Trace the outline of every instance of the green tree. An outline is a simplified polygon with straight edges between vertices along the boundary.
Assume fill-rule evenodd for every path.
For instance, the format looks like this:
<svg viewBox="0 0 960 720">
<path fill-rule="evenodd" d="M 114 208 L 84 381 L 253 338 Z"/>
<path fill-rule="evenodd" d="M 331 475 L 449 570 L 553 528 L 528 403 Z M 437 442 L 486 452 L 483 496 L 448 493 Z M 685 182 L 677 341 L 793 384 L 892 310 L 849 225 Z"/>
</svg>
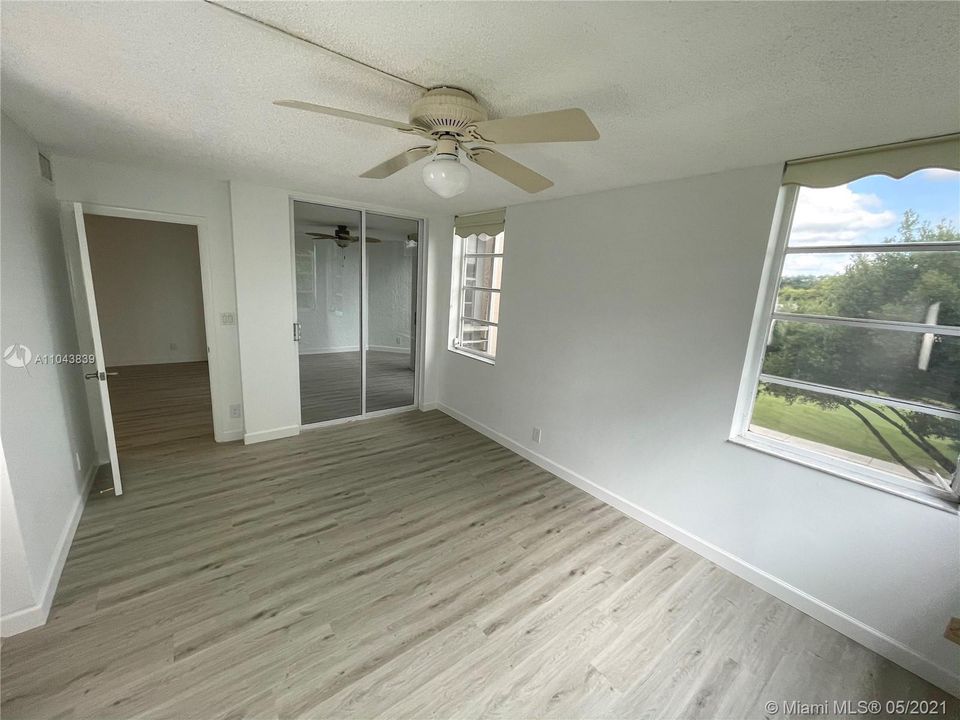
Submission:
<svg viewBox="0 0 960 720">
<path fill-rule="evenodd" d="M 960 338 L 936 336 L 927 366 L 919 368 L 922 334 L 784 321 L 775 323 L 764 361 L 765 373 L 953 408 L 960 408 Z M 926 322 L 930 311 L 937 312 L 937 324 L 960 325 L 960 252 L 892 252 L 855 255 L 841 274 L 783 278 L 778 297 L 778 309 L 786 312 L 856 318 Z M 930 415 L 874 405 L 862 401 L 806 392 L 770 383 L 764 390 L 791 403 L 801 401 L 831 409 L 843 408 L 859 420 L 895 460 L 924 481 L 929 479 L 890 444 L 878 428 L 893 427 L 929 459 L 929 465 L 943 474 L 953 475 L 960 446 L 956 422 Z M 936 225 L 921 221 L 916 211 L 906 211 L 895 235 L 884 240 L 889 243 L 960 241 L 956 227 L 944 221 Z M 952 458 L 929 441 L 932 436 L 951 441 Z"/>
</svg>

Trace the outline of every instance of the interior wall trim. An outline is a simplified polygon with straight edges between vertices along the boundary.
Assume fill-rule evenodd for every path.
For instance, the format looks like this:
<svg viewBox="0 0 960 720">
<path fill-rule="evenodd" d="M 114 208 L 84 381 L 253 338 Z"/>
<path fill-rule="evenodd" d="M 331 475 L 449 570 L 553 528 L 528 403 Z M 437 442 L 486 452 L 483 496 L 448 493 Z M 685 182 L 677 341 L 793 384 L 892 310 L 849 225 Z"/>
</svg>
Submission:
<svg viewBox="0 0 960 720">
<path fill-rule="evenodd" d="M 955 696 L 960 698 L 960 673 L 938 665 L 897 640 L 796 587 L 630 501 L 480 422 L 441 402 L 437 404 L 437 409 L 551 473 L 684 546 L 786 603 Z"/>
<path fill-rule="evenodd" d="M 350 345 L 346 346 L 340 346 L 303 350 L 299 350 L 298 355 L 304 355 L 329 354 L 333 354 L 345 352 L 359 352 L 361 346 L 357 345 Z"/>
<path fill-rule="evenodd" d="M 219 443 L 239 441 L 244 439 L 244 432 L 241 430 L 231 430 L 218 433 L 215 433 L 215 442 Z"/>
<path fill-rule="evenodd" d="M 221 308 L 215 304 L 215 295 L 212 241 L 206 216 L 198 216 L 161 211 L 147 210 L 79 201 L 82 206 L 84 214 L 186 225 L 196 227 L 202 292 L 202 306 L 207 353 L 203 360 L 207 360 L 211 400 L 212 419 L 215 441 L 224 432 L 237 431 L 236 423 L 230 416 L 222 386 L 224 372 L 221 367 L 221 341 L 219 337 L 219 313 Z"/>
<path fill-rule="evenodd" d="M 300 433 L 300 425 L 290 425 L 277 428 L 249 433 L 244 433 L 243 438 L 244 444 L 253 444 L 266 441 L 294 436 Z"/>
<path fill-rule="evenodd" d="M 357 345 L 350 346 L 341 346 L 325 348 L 300 350 L 298 355 L 309 355 L 332 354 L 347 352 L 359 352 L 361 346 Z M 379 345 L 371 344 L 366 347 L 370 351 L 390 352 L 401 354 L 409 354 L 411 348 L 386 345 Z"/>
<path fill-rule="evenodd" d="M 64 566 L 96 475 L 100 465 L 95 463 L 89 467 L 69 521 L 65 526 L 57 543 L 57 551 L 49 570 L 40 595 L 35 605 L 4 615 L 0 619 L 0 636 L 7 637 L 18 634 L 45 624 L 49 615 Z"/>
</svg>

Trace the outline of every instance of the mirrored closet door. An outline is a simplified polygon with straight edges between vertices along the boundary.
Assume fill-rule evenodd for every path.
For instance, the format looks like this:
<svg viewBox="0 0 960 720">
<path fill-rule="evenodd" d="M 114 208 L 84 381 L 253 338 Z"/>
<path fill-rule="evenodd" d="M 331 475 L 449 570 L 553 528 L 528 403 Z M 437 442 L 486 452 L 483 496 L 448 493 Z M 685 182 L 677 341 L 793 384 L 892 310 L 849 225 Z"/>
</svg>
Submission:
<svg viewBox="0 0 960 720">
<path fill-rule="evenodd" d="M 416 328 L 419 221 L 371 213 L 366 214 L 367 239 L 366 251 L 367 269 L 367 298 L 366 412 L 372 412 L 409 406 L 415 403 Z"/>
<path fill-rule="evenodd" d="M 301 425 L 308 426 L 386 411 L 416 407 L 417 387 L 417 305 L 421 224 L 419 220 L 293 200 L 294 263 L 301 412 Z"/>
<path fill-rule="evenodd" d="M 361 212 L 305 202 L 293 201 L 294 253 L 299 371 L 300 379 L 301 425 L 307 425 L 360 415 L 362 411 L 361 246 Z"/>
</svg>

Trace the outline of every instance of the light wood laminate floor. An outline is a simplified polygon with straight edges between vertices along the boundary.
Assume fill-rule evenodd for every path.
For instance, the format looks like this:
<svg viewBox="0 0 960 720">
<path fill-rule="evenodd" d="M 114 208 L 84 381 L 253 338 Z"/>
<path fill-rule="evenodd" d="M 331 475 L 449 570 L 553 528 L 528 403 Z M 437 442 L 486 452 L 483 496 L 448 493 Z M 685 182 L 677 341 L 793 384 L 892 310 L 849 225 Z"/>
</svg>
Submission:
<svg viewBox="0 0 960 720">
<path fill-rule="evenodd" d="M 301 424 L 307 424 L 361 415 L 361 367 L 360 352 L 349 352 L 300 354 L 299 359 L 301 403 Z M 414 404 L 414 373 L 410 366 L 409 352 L 402 353 L 371 350 L 367 353 L 367 412 L 408 406 Z"/>
<path fill-rule="evenodd" d="M 2 716 L 6 718 L 375 718 L 609 718 L 763 718 L 765 701 L 948 697 L 915 676 L 438 412 L 415 412 L 314 431 L 259 445 L 215 444 L 207 437 L 160 435 L 143 444 L 128 435 L 144 422 L 133 414 L 118 415 L 127 491 L 123 497 L 92 496 L 78 529 L 47 626 L 2 641 Z"/>
<path fill-rule="evenodd" d="M 208 362 L 193 362 L 111 367 L 108 371 L 118 373 L 108 378 L 108 382 L 115 430 L 121 461 L 128 451 L 151 445 L 168 443 L 179 440 L 200 439 L 212 442 L 214 436 Z"/>
</svg>

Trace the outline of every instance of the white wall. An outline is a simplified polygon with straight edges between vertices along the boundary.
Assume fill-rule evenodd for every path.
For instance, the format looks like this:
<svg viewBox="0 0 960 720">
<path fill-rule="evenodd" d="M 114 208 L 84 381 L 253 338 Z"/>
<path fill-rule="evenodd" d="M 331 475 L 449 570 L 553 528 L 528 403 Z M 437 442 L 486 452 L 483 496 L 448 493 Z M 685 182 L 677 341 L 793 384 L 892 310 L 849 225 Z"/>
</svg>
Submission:
<svg viewBox="0 0 960 720">
<path fill-rule="evenodd" d="M 0 362 L 0 430 L 7 471 L 3 473 L 3 506 L 2 621 L 4 634 L 44 622 L 86 494 L 96 461 L 86 404 L 82 365 L 31 365 L 20 369 Z M 59 227 L 59 209 L 53 185 L 39 176 L 37 146 L 26 132 L 4 115 L 0 132 L 2 165 L 0 195 L 0 284 L 0 348 L 19 342 L 29 347 L 35 357 L 41 353 L 76 353 L 78 348 L 64 248 Z"/>
<path fill-rule="evenodd" d="M 425 218 L 424 239 L 419 248 L 425 281 L 422 291 L 423 301 L 423 346 L 420 360 L 422 368 L 421 402 L 424 410 L 435 409 L 439 404 L 441 371 L 447 362 L 448 328 L 450 309 L 450 289 L 452 240 L 454 231 L 454 217 L 446 215 L 433 215 Z"/>
<path fill-rule="evenodd" d="M 957 691 L 960 649 L 942 637 L 949 617 L 960 615 L 960 523 L 954 515 L 727 443 L 781 171 L 779 164 L 509 208 L 506 217 L 506 244 L 498 356 L 494 366 L 445 350 L 450 302 L 442 303 L 434 321 L 441 406 L 560 474 L 625 509 L 925 677 Z M 451 240 L 449 218 L 431 223 L 431 254 L 439 298 L 450 298 Z M 532 426 L 542 427 L 542 445 L 531 443 Z"/>
<path fill-rule="evenodd" d="M 14 497 L 2 445 L 0 445 L 0 575 L 0 621 L 4 635 L 8 634 L 7 627 L 9 618 L 28 610 L 37 604 L 37 596 L 28 562 Z"/>
<path fill-rule="evenodd" d="M 207 333 L 207 341 L 211 348 L 212 383 L 211 388 L 215 437 L 219 441 L 240 439 L 243 432 L 243 417 L 231 417 L 230 408 L 242 404 L 237 316 L 229 191 L 227 182 L 186 173 L 168 173 L 55 155 L 52 159 L 58 199 L 130 209 L 195 217 L 203 225 L 201 254 L 206 256 L 211 272 L 209 280 L 215 331 Z M 232 325 L 222 316 L 232 315 Z"/>
<path fill-rule="evenodd" d="M 116 366 L 204 361 L 207 360 L 198 238 L 196 226 L 87 214 L 85 223 L 97 303 L 100 329 L 106 364 Z"/>
<path fill-rule="evenodd" d="M 295 319 L 289 193 L 285 190 L 232 181 L 229 186 L 232 214 L 239 325 L 239 345 L 245 413 L 244 441 L 250 443 L 298 434 L 300 421 L 298 359 L 296 344 L 293 340 L 293 323 Z"/>
</svg>

